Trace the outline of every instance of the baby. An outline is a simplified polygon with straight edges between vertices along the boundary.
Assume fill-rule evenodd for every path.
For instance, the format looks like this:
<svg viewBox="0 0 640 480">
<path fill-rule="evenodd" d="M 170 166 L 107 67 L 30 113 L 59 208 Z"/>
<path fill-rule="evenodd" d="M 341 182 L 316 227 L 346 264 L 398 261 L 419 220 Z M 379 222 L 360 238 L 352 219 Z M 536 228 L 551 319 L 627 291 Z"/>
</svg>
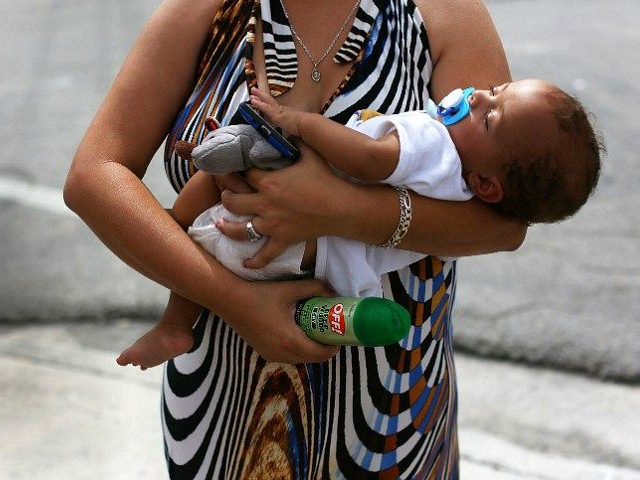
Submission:
<svg viewBox="0 0 640 480">
<path fill-rule="evenodd" d="M 280 105 L 269 94 L 252 89 L 251 103 L 288 134 L 298 138 L 315 150 L 337 170 L 357 180 L 403 186 L 420 195 L 438 199 L 465 201 L 475 196 L 508 217 L 527 224 L 557 222 L 575 214 L 593 192 L 599 176 L 601 146 L 580 103 L 553 85 L 540 80 L 521 80 L 483 90 L 465 89 L 464 108 L 455 119 L 447 121 L 425 111 L 415 111 L 392 115 L 381 115 L 368 111 L 356 112 L 345 126 L 320 115 L 301 111 Z M 236 217 L 219 204 L 220 192 L 213 176 L 199 170 L 179 194 L 172 212 L 174 217 L 192 237 L 227 267 L 239 275 L 251 279 L 270 279 L 298 277 L 313 269 L 315 277 L 328 282 L 341 296 L 382 296 L 381 275 L 406 266 L 424 257 L 423 253 L 397 249 L 384 249 L 343 238 L 329 236 L 291 247 L 266 267 L 257 270 L 245 268 L 241 262 L 255 255 L 266 239 L 251 243 L 232 240 L 220 233 L 225 221 L 248 221 L 250 217 Z M 191 329 L 201 308 L 172 292 L 169 304 L 160 322 L 120 355 L 117 363 L 152 367 L 189 350 L 193 343 Z"/>
</svg>

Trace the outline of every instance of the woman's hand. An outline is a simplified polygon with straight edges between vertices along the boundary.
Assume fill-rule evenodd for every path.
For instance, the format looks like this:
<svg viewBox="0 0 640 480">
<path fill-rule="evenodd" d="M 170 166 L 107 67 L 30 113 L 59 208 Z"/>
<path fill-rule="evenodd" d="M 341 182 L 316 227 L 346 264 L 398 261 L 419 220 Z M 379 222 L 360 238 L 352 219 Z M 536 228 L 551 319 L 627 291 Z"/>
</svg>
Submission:
<svg viewBox="0 0 640 480">
<path fill-rule="evenodd" d="M 257 232 L 270 238 L 255 257 L 245 262 L 246 268 L 261 268 L 284 251 L 288 246 L 303 241 L 314 239 L 327 234 L 334 233 L 333 227 L 334 219 L 339 217 L 348 200 L 349 193 L 354 185 L 337 178 L 317 153 L 302 143 L 301 148 L 301 159 L 292 166 L 276 171 L 267 171 L 255 169 L 249 170 L 246 175 L 247 184 L 238 177 L 227 176 L 221 182 L 226 189 L 222 194 L 222 203 L 231 212 L 240 215 L 256 215 L 252 222 Z M 225 222 L 219 228 L 225 235 L 237 240 L 247 240 L 246 223 Z M 253 194 L 251 187 L 259 191 Z"/>
<path fill-rule="evenodd" d="M 254 87 L 251 90 L 251 104 L 267 116 L 268 120 L 284 130 L 289 135 L 299 137 L 299 125 L 302 112 L 298 110 L 280 104 L 269 94 Z"/>
<path fill-rule="evenodd" d="M 309 339 L 295 323 L 293 313 L 297 301 L 314 296 L 336 295 L 320 282 L 315 280 L 300 280 L 298 281 L 272 282 L 247 282 L 245 300 L 234 306 L 229 306 L 230 310 L 225 313 L 225 319 L 243 339 L 247 341 L 262 357 L 271 362 L 296 363 L 321 363 L 331 358 L 339 351 L 339 347 L 319 344 Z"/>
</svg>

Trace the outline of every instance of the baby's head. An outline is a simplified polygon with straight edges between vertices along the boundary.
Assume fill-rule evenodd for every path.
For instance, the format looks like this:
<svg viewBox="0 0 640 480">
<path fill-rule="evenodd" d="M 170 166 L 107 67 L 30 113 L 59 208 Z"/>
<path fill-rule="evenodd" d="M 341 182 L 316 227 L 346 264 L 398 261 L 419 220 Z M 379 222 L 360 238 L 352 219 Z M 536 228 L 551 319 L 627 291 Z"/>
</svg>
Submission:
<svg viewBox="0 0 640 480">
<path fill-rule="evenodd" d="M 497 210 L 508 217 L 527 223 L 553 223 L 573 215 L 584 204 L 595 188 L 600 173 L 600 155 L 604 148 L 595 134 L 582 105 L 572 97 L 556 87 L 541 80 L 523 80 L 505 84 L 486 90 L 476 90 L 468 99 L 470 114 L 465 118 L 447 128 L 461 158 L 465 179 L 477 197 L 494 205 Z"/>
</svg>

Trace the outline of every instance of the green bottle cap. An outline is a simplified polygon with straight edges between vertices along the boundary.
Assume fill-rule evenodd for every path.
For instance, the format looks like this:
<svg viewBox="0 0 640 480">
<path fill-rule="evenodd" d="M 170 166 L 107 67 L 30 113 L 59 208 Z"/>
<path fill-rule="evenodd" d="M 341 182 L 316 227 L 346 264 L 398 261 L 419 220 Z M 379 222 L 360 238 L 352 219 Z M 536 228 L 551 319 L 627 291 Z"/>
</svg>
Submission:
<svg viewBox="0 0 640 480">
<path fill-rule="evenodd" d="M 399 341 L 407 335 L 411 325 L 409 312 L 404 308 L 398 304 L 388 299 L 373 297 L 369 297 L 361 300 L 356 308 L 354 315 L 354 330 L 357 337 L 364 346 L 383 346 L 392 344 Z"/>
</svg>

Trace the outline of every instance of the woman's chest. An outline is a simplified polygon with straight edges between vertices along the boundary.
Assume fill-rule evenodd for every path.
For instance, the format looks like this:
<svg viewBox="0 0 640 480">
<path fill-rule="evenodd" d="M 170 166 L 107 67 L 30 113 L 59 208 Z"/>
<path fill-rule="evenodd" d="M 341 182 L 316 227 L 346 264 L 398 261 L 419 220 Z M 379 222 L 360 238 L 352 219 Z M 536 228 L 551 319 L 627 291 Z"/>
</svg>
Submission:
<svg viewBox="0 0 640 480">
<path fill-rule="evenodd" d="M 291 29 L 287 47 L 277 46 L 279 38 L 270 20 L 256 22 L 252 59 L 257 83 L 261 90 L 275 92 L 280 104 L 311 112 L 320 112 L 335 94 L 339 93 L 340 85 L 351 76 L 355 61 L 336 62 L 332 59 L 348 39 L 350 22 L 353 11 L 346 10 L 344 21 L 340 25 L 340 20 L 323 15 L 314 23 L 312 15 L 303 15 L 301 11 L 297 11 L 300 20 L 296 25 L 295 33 Z M 267 35 L 263 30 L 263 24 L 267 31 Z"/>
</svg>

